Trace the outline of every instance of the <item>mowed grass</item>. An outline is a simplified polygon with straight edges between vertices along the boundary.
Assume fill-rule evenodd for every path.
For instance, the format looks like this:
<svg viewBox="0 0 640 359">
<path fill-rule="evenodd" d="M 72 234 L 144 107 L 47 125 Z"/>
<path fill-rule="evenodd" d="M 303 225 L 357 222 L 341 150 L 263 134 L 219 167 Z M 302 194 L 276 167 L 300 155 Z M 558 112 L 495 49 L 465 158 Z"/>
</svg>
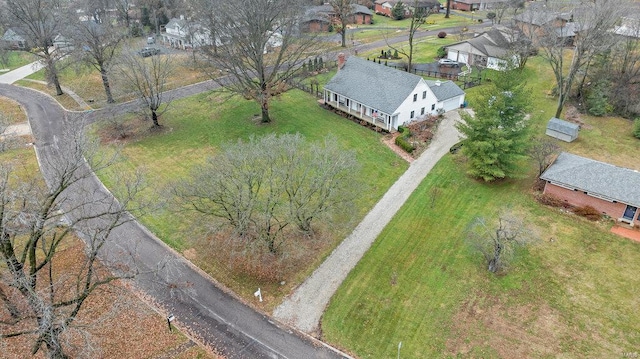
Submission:
<svg viewBox="0 0 640 359">
<path fill-rule="evenodd" d="M 531 189 L 534 179 L 533 167 L 523 167 L 521 179 L 492 184 L 478 182 L 465 176 L 465 163 L 459 155 L 447 155 L 435 167 L 387 227 L 335 295 L 323 318 L 322 332 L 326 340 L 363 358 L 395 357 L 401 341 L 401 358 L 472 357 L 492 358 L 561 357 L 573 358 L 594 357 L 620 357 L 625 352 L 636 352 L 640 345 L 640 298 L 637 294 L 640 287 L 640 244 L 611 234 L 609 222 L 592 223 L 574 215 L 540 205 L 534 200 Z M 486 265 L 479 254 L 473 253 L 464 242 L 466 228 L 478 216 L 493 217 L 504 208 L 509 208 L 536 229 L 540 241 L 521 253 L 505 276 L 494 276 L 486 271 Z M 558 142 L 563 150 L 637 169 L 640 163 L 636 158 L 640 142 L 630 137 L 631 122 L 625 119 L 582 116 L 582 121 L 593 127 L 580 130 L 580 139 L 570 144 Z M 532 58 L 526 70 L 532 105 L 531 119 L 534 135 L 542 138 L 547 120 L 555 113 L 556 99 L 545 95 L 554 84 L 548 67 L 541 58 Z M 477 106 L 476 95 L 484 90 L 481 86 L 466 90 L 470 107 Z"/>
<path fill-rule="evenodd" d="M 469 179 L 455 156 L 447 155 L 433 170 L 383 232 L 334 297 L 323 317 L 322 330 L 325 339 L 364 358 L 392 357 L 402 341 L 402 358 L 468 357 L 553 357 L 560 354 L 569 357 L 615 357 L 640 346 L 640 298 L 636 295 L 640 284 L 640 244 L 610 234 L 606 227 L 538 205 L 527 192 L 531 182 L 524 180 L 488 185 Z M 538 230 L 540 241 L 527 251 L 523 251 L 506 276 L 494 276 L 486 271 L 486 265 L 479 255 L 471 252 L 464 241 L 464 231 L 476 216 L 494 217 L 501 209 L 509 207 Z M 434 188 L 441 192 L 433 199 Z"/>
<path fill-rule="evenodd" d="M 8 54 L 6 63 L 0 62 L 0 70 L 8 70 L 10 71 L 28 64 L 37 60 L 38 57 L 28 52 L 24 51 L 9 51 Z M 0 72 L 0 75 L 5 73 L 7 72 Z"/>
<path fill-rule="evenodd" d="M 116 175 L 142 169 L 146 172 L 147 181 L 153 188 L 146 193 L 147 198 L 157 204 L 167 197 L 161 189 L 172 182 L 186 177 L 194 166 L 214 154 L 226 143 L 246 140 L 253 135 L 258 136 L 271 133 L 300 133 L 310 141 L 319 141 L 329 134 L 336 136 L 341 146 L 354 151 L 362 168 L 360 174 L 363 183 L 358 191 L 356 204 L 341 221 L 348 224 L 340 230 L 333 229 L 330 234 L 332 243 L 340 242 L 350 232 L 384 193 L 407 168 L 408 164 L 389 149 L 381 141 L 381 135 L 319 107 L 314 97 L 297 90 L 291 90 L 273 100 L 271 107 L 272 123 L 267 125 L 261 124 L 259 118 L 260 108 L 253 102 L 219 93 L 207 93 L 176 101 L 171 106 L 171 110 L 160 118 L 165 130 L 159 133 L 152 133 L 143 138 L 127 144 L 122 151 L 123 159 L 117 171 L 101 177 L 107 187 L 114 186 Z M 193 220 L 194 213 L 177 211 L 174 207 L 165 205 L 164 209 L 142 219 L 143 223 L 162 240 L 179 251 L 184 251 L 192 247 L 197 240 L 206 237 L 208 229 Z M 196 261 L 211 275 L 240 294 L 250 298 L 255 288 L 248 286 L 256 284 L 249 278 L 238 277 L 228 272 L 224 263 L 216 263 L 205 259 Z M 282 297 L 290 287 L 288 283 L 286 288 L 275 286 L 270 292 Z M 311 271 L 326 253 L 322 254 L 302 272 Z M 275 306 L 280 300 L 276 298 L 268 303 Z"/>
</svg>

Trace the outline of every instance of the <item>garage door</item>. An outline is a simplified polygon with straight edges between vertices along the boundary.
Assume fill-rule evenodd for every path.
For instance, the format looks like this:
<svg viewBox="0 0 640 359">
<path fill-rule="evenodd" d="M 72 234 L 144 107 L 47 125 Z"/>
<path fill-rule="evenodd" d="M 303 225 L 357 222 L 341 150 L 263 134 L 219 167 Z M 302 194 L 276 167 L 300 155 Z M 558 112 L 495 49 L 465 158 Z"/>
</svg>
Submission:
<svg viewBox="0 0 640 359">
<path fill-rule="evenodd" d="M 443 107 L 445 111 L 446 112 L 459 108 L 459 104 L 460 98 L 459 96 L 448 100 L 445 100 L 443 104 Z"/>
</svg>

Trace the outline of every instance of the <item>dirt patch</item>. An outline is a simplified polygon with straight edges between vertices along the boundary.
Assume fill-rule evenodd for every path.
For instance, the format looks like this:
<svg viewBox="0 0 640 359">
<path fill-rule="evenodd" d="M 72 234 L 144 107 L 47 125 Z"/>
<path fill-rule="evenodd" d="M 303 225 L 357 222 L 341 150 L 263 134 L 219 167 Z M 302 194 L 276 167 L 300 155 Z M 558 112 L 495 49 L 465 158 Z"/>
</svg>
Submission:
<svg viewBox="0 0 640 359">
<path fill-rule="evenodd" d="M 510 305 L 498 298 L 479 294 L 473 296 L 462 305 L 459 312 L 454 316 L 451 335 L 446 343 L 447 353 L 453 356 L 460 355 L 470 355 L 474 356 L 478 348 L 488 349 L 502 358 L 530 358 L 556 354 L 562 352 L 562 346 L 561 337 L 573 335 L 558 313 L 545 303 L 537 306 L 531 304 L 521 305 Z"/>
</svg>

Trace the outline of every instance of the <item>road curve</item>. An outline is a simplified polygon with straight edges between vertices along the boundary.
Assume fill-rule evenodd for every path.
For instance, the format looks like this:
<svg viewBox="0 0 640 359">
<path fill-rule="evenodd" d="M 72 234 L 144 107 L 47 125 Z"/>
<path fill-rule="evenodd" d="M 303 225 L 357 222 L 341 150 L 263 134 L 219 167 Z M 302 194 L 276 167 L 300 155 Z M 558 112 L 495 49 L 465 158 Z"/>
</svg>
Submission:
<svg viewBox="0 0 640 359">
<path fill-rule="evenodd" d="M 177 324 L 197 340 L 228 358 L 343 358 L 348 357 L 324 344 L 287 327 L 274 322 L 267 316 L 251 308 L 232 295 L 217 287 L 213 280 L 159 240 L 136 221 L 128 222 L 111 233 L 108 243 L 103 249 L 104 259 L 111 261 L 126 257 L 122 252 L 137 253 L 135 260 L 126 262 L 127 266 L 135 266 L 140 274 L 134 280 L 136 288 L 141 294 L 168 313 L 174 314 Z M 69 126 L 80 126 L 51 97 L 33 90 L 0 83 L 0 95 L 10 98 L 20 103 L 26 111 L 35 139 L 35 148 L 44 177 L 52 176 L 52 164 L 58 156 L 64 156 L 64 146 L 58 146 L 57 141 L 63 137 Z M 98 179 L 94 176 L 82 181 L 82 186 L 90 189 L 101 196 L 111 196 Z M 168 265 L 158 266 L 163 263 Z"/>
</svg>

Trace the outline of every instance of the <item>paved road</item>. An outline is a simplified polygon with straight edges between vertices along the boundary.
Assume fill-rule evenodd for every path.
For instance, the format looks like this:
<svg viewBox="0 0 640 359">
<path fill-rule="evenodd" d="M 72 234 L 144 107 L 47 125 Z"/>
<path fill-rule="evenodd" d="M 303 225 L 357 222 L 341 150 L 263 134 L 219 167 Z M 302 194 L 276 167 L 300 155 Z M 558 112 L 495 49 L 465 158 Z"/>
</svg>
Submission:
<svg viewBox="0 0 640 359">
<path fill-rule="evenodd" d="M 163 309 L 174 314 L 178 324 L 198 340 L 229 358 L 341 358 L 345 356 L 286 327 L 274 323 L 266 316 L 245 305 L 237 298 L 218 288 L 211 279 L 162 243 L 137 222 L 133 221 L 117 228 L 111 235 L 103 251 L 103 260 L 112 262 L 126 260 L 125 265 L 136 267 L 140 275 L 134 279 L 136 288 Z M 50 97 L 36 91 L 0 83 L 0 96 L 9 97 L 20 103 L 27 111 L 33 134 L 36 139 L 35 147 L 44 177 L 49 178 L 55 173 L 56 161 L 60 156 L 65 156 L 64 146 L 60 145 L 68 128 L 82 126 L 66 112 Z M 96 177 L 92 176 L 78 184 L 83 190 L 77 188 L 67 195 L 71 202 L 84 192 L 106 199 L 112 198 Z M 138 253 L 134 261 L 122 253 Z M 162 263 L 168 264 L 159 268 Z"/>
</svg>

